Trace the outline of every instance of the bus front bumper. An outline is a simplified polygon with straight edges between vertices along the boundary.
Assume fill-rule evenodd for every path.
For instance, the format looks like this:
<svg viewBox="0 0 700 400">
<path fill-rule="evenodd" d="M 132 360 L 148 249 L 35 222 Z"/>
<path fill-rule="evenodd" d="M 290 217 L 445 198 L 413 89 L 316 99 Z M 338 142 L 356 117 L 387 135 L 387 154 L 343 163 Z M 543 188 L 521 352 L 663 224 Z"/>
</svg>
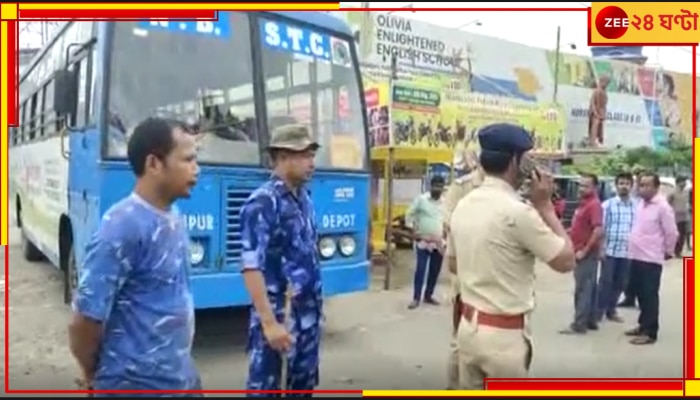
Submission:
<svg viewBox="0 0 700 400">
<path fill-rule="evenodd" d="M 237 272 L 219 272 L 208 274 L 193 274 L 191 280 L 192 290 L 196 309 L 215 308 L 250 305 L 250 298 L 244 284 L 242 275 Z M 364 291 L 369 288 L 370 278 L 370 261 L 365 261 L 357 263 L 344 265 L 335 265 L 321 268 L 322 275 L 324 298 L 342 294 Z"/>
</svg>

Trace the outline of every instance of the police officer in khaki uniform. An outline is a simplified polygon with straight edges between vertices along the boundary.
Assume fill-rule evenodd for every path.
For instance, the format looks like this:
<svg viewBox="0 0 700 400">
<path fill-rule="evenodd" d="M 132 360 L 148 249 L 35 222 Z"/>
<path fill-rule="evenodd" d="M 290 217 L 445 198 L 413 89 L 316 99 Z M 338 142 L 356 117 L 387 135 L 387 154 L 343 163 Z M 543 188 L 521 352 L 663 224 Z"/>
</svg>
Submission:
<svg viewBox="0 0 700 400">
<path fill-rule="evenodd" d="M 478 167 L 477 155 L 472 151 L 462 148 L 455 151 L 460 153 L 455 155 L 453 166 L 456 177 L 442 196 L 442 211 L 445 224 L 445 231 L 449 233 L 449 222 L 453 211 L 459 201 L 468 193 L 476 187 L 480 185 L 483 179 L 483 174 Z M 450 344 L 450 351 L 448 359 L 448 390 L 456 390 L 459 386 L 458 356 L 456 334 L 459 321 L 461 317 L 461 301 L 459 297 L 459 286 L 456 274 L 456 264 L 448 260 L 454 261 L 454 258 L 444 258 L 443 270 L 449 270 L 452 289 L 451 297 L 453 310 L 452 315 L 452 338 Z"/>
<path fill-rule="evenodd" d="M 484 378 L 526 378 L 532 356 L 529 326 L 529 316 L 534 307 L 535 258 L 542 260 L 554 270 L 562 273 L 571 271 L 575 264 L 574 250 L 564 228 L 556 216 L 551 200 L 553 185 L 552 177 L 540 170 L 531 172 L 530 205 L 521 200 L 516 190 L 525 178 L 520 166 L 522 158 L 533 146 L 532 138 L 523 128 L 511 124 L 492 124 L 481 129 L 478 138 L 481 150 L 480 162 L 484 177 L 483 183 L 459 201 L 451 217 L 446 254 L 448 258 L 455 258 L 462 302 L 462 314 L 457 333 L 460 389 L 483 389 Z"/>
</svg>

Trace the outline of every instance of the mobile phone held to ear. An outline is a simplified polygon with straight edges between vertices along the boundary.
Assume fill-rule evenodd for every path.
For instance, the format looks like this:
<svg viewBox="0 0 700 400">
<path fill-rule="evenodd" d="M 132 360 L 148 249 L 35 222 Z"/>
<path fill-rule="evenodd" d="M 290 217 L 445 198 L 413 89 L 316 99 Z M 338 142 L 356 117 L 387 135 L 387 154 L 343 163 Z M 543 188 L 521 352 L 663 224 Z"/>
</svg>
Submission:
<svg viewBox="0 0 700 400">
<path fill-rule="evenodd" d="M 532 178 L 533 171 L 539 180 L 541 177 L 539 172 L 539 168 L 544 168 L 540 164 L 535 161 L 530 155 L 524 155 L 520 161 L 520 173 L 526 178 Z"/>
<path fill-rule="evenodd" d="M 536 168 L 535 167 L 534 172 L 538 180 L 541 180 L 541 177 L 540 172 L 538 168 Z"/>
</svg>

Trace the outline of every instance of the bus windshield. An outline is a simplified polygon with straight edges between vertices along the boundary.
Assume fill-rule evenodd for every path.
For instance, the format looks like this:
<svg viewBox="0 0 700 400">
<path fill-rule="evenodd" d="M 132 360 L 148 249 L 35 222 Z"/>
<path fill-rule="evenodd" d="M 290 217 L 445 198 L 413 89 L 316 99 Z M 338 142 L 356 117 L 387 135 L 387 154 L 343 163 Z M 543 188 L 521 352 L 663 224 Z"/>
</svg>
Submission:
<svg viewBox="0 0 700 400">
<path fill-rule="evenodd" d="M 252 93 L 253 75 L 249 18 L 245 13 L 221 13 L 220 20 L 215 22 L 176 22 L 164 21 L 120 22 L 114 23 L 114 35 L 111 54 L 111 77 L 109 89 L 109 109 L 108 156 L 125 156 L 125 138 L 141 120 L 153 116 L 165 116 L 196 124 L 201 132 L 198 158 L 202 162 L 258 165 L 261 160 L 256 127 L 256 115 L 252 97 L 245 105 L 235 102 L 241 91 Z"/>
<path fill-rule="evenodd" d="M 309 125 L 321 147 L 317 155 L 316 164 L 317 168 L 338 169 L 362 169 L 366 167 L 366 140 L 357 65 L 349 40 L 332 36 L 323 32 L 277 20 L 262 19 L 259 24 L 262 42 L 262 54 L 268 122 L 270 130 L 282 124 L 293 122 Z"/>
<path fill-rule="evenodd" d="M 254 85 L 252 45 L 260 47 L 262 55 L 268 129 L 273 129 L 282 124 L 294 122 L 308 124 L 322 146 L 317 158 L 317 168 L 362 169 L 366 167 L 366 145 L 357 65 L 348 40 L 261 17 L 259 21 L 260 41 L 252 42 L 250 14 L 237 12 L 221 12 L 217 22 L 186 22 L 152 21 L 115 23 L 110 65 L 108 157 L 123 157 L 126 152 L 126 137 L 140 121 L 150 116 L 160 115 L 184 120 L 199 127 L 199 162 L 258 165 L 261 161 L 255 102 Z"/>
</svg>

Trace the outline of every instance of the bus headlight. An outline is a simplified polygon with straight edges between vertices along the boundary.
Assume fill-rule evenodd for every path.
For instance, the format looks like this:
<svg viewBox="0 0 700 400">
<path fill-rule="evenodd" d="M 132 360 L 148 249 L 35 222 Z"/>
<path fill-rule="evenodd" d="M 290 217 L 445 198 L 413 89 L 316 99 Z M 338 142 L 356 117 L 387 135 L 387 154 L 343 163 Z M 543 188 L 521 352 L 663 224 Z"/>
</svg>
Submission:
<svg viewBox="0 0 700 400">
<path fill-rule="evenodd" d="M 335 254 L 336 248 L 336 244 L 334 240 L 330 238 L 324 238 L 319 241 L 318 247 L 320 255 L 324 258 L 331 258 Z"/>
<path fill-rule="evenodd" d="M 348 257 L 354 254 L 356 250 L 356 242 L 352 237 L 348 236 L 342 236 L 339 241 L 339 246 L 340 253 L 344 256 Z"/>
<path fill-rule="evenodd" d="M 191 265 L 195 266 L 203 261 L 205 253 L 204 246 L 199 242 L 195 241 L 191 241 L 190 244 Z"/>
</svg>

